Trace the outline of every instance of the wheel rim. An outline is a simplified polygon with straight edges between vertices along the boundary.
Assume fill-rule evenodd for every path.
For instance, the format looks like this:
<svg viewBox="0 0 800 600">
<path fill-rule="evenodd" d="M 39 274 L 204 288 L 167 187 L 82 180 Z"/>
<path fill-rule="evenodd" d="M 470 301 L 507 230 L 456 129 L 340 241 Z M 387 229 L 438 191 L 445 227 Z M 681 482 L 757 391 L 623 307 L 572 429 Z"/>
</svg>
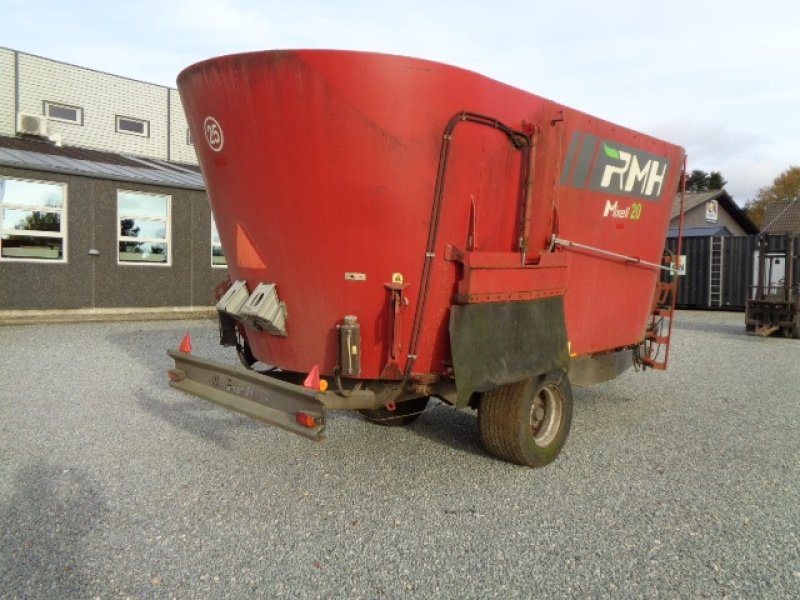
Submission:
<svg viewBox="0 0 800 600">
<path fill-rule="evenodd" d="M 534 441 L 538 446 L 545 447 L 551 444 L 557 436 L 564 413 L 564 398 L 557 386 L 549 384 L 542 388 L 532 402 L 530 413 L 530 428 Z"/>
</svg>

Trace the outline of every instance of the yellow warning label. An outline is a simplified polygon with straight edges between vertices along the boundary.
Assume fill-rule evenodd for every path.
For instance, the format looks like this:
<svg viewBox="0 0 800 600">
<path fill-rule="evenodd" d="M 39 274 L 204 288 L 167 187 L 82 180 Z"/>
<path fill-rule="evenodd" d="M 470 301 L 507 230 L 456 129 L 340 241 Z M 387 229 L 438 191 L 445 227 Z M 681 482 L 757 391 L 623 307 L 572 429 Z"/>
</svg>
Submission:
<svg viewBox="0 0 800 600">
<path fill-rule="evenodd" d="M 403 275 L 400 273 L 394 273 L 392 276 L 392 283 L 397 284 L 402 284 L 404 280 Z"/>
</svg>

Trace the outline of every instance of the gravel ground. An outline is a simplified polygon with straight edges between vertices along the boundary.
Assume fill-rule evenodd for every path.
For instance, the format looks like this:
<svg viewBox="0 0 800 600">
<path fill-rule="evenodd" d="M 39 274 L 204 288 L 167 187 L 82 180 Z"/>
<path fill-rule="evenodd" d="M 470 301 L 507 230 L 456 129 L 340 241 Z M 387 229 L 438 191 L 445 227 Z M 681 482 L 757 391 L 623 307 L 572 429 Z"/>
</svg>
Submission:
<svg viewBox="0 0 800 600">
<path fill-rule="evenodd" d="M 211 321 L 85 324 L 0 327 L 0 598 L 218 597 L 615 598 L 800 598 L 800 341 L 745 336 L 742 314 L 680 312 L 674 339 L 671 369 L 666 373 L 627 373 L 614 382 L 575 391 L 575 414 L 570 438 L 558 461 L 540 471 L 517 467 L 486 456 L 480 447 L 475 414 L 442 407 L 426 413 L 410 428 L 380 428 L 347 413 L 332 413 L 325 442 L 318 444 L 260 424 L 167 387 L 165 347 L 176 347 L 186 329 L 191 332 L 196 354 L 233 363 L 236 356 L 216 345 L 216 325 Z"/>
</svg>

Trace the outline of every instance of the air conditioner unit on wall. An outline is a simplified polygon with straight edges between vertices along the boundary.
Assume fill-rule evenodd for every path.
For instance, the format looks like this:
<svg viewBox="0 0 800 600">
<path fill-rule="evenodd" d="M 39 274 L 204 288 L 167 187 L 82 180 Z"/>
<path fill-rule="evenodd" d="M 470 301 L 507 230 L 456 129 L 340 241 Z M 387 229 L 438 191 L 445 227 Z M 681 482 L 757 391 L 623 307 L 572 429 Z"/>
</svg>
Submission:
<svg viewBox="0 0 800 600">
<path fill-rule="evenodd" d="M 48 121 L 46 117 L 42 115 L 37 115 L 22 113 L 18 113 L 17 117 L 17 132 L 21 134 L 43 137 L 48 137 Z"/>
</svg>

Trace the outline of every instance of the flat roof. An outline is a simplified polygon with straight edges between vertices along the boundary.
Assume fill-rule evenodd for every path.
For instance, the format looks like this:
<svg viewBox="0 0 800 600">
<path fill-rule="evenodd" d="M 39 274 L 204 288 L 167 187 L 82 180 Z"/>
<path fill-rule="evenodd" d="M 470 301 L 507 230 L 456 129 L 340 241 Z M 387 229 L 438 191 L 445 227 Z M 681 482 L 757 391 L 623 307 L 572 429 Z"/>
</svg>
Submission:
<svg viewBox="0 0 800 600">
<path fill-rule="evenodd" d="M 44 140 L 0 136 L 0 166 L 118 181 L 205 191 L 205 186 L 199 167 L 195 165 L 170 162 L 163 160 L 107 152 L 70 146 L 57 146 Z"/>
</svg>

